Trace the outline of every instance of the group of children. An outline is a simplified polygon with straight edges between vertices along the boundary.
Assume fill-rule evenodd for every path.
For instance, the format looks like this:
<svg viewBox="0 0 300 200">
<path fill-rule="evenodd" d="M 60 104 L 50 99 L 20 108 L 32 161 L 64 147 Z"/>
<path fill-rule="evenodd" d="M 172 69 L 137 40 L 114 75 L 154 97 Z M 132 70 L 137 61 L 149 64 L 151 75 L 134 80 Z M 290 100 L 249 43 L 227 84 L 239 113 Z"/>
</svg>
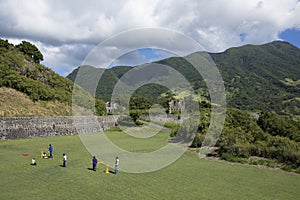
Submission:
<svg viewBox="0 0 300 200">
<path fill-rule="evenodd" d="M 50 156 L 48 158 L 47 155 L 44 151 L 42 154 L 42 158 L 46 159 L 49 158 L 53 158 L 53 147 L 50 143 L 49 146 L 49 148 L 48 148 Z M 92 161 L 93 167 L 93 171 L 96 171 L 98 162 L 97 158 L 94 156 L 93 155 Z M 115 159 L 115 172 L 113 173 L 118 174 L 119 170 L 119 159 L 117 156 Z M 61 166 L 66 167 L 67 159 L 67 157 L 65 153 L 63 153 L 63 165 Z M 37 165 L 35 158 L 32 158 L 31 165 Z"/>
<path fill-rule="evenodd" d="M 49 157 L 47 156 L 46 152 L 42 152 L 42 153 L 41 157 L 45 159 L 50 158 L 53 158 L 53 153 L 52 155 L 53 151 L 53 147 L 50 143 L 49 145 L 49 149 L 48 147 L 49 153 L 50 154 Z M 32 158 L 31 165 L 37 165 L 35 158 Z M 65 160 L 66 162 L 66 157 Z M 64 153 L 63 155 L 65 155 Z"/>
</svg>

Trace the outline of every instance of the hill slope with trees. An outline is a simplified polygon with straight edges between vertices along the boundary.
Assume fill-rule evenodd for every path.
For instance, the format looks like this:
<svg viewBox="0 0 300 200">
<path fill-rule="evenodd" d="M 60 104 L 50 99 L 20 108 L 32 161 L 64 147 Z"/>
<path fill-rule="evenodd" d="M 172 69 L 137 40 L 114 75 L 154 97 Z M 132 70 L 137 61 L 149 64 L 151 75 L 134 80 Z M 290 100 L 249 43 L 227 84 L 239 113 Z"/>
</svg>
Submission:
<svg viewBox="0 0 300 200">
<path fill-rule="evenodd" d="M 15 46 L 7 41 L 0 39 L 0 87 L 11 88 L 19 92 L 26 94 L 32 102 L 46 102 L 43 105 L 47 104 L 47 102 L 53 102 L 53 106 L 51 109 L 56 106 L 61 108 L 62 104 L 67 107 L 64 109 L 57 109 L 63 111 L 60 113 L 54 113 L 49 110 L 49 115 L 71 115 L 72 95 L 74 87 L 77 89 L 79 96 L 85 97 L 85 102 L 76 102 L 77 105 L 83 109 L 89 110 L 94 109 L 89 106 L 89 102 L 93 102 L 93 98 L 85 91 L 68 79 L 57 74 L 50 69 L 38 63 L 43 60 L 43 56 L 36 46 L 28 42 L 24 41 L 20 44 Z M 92 112 L 99 114 L 105 114 L 106 112 L 104 101 L 96 100 L 99 109 Z M 2 116 L 15 116 L 15 114 L 11 114 L 2 112 Z M 2 102 L 1 107 L 5 107 L 10 102 Z M 10 95 L 7 93 L 2 93 L 2 95 Z M 69 113 L 64 111 L 69 110 Z M 22 116 L 26 115 L 24 112 Z M 18 102 L 18 99 L 14 100 Z M 47 114 L 43 112 L 45 116 Z"/>
<path fill-rule="evenodd" d="M 240 47 L 231 48 L 221 53 L 209 53 L 221 73 L 227 93 L 227 102 L 230 107 L 254 111 L 259 110 L 274 111 L 279 114 L 284 115 L 300 115 L 300 49 L 286 42 L 275 41 L 270 43 L 262 45 L 247 45 Z M 158 61 L 156 63 L 167 65 L 175 69 L 187 79 L 202 98 L 209 100 L 209 95 L 206 85 L 201 76 L 184 58 L 177 57 L 173 57 Z M 121 76 L 132 68 L 127 66 L 120 66 L 105 70 L 102 78 L 99 83 L 96 93 L 96 97 L 109 101 L 115 84 Z M 141 88 L 136 91 L 135 95 L 144 97 L 156 104 L 162 94 L 167 92 L 166 88 L 158 90 L 157 86 L 153 85 L 152 87 L 146 86 Z M 77 69 L 67 76 L 73 82 Z M 98 69 L 89 67 L 89 71 L 93 73 L 103 69 Z M 86 85 L 81 85 L 84 89 Z"/>
<path fill-rule="evenodd" d="M 226 90 L 227 96 L 227 102 L 229 106 L 242 109 L 251 110 L 263 110 L 274 111 L 280 114 L 287 115 L 300 115 L 300 84 L 298 83 L 300 79 L 300 49 L 285 42 L 276 41 L 262 45 L 248 45 L 229 49 L 221 53 L 209 53 L 219 70 L 222 76 Z M 171 66 L 177 70 L 187 78 L 191 83 L 196 91 L 200 88 L 206 88 L 205 83 L 201 77 L 185 59 L 181 58 L 170 58 L 163 60 L 157 62 Z"/>
</svg>

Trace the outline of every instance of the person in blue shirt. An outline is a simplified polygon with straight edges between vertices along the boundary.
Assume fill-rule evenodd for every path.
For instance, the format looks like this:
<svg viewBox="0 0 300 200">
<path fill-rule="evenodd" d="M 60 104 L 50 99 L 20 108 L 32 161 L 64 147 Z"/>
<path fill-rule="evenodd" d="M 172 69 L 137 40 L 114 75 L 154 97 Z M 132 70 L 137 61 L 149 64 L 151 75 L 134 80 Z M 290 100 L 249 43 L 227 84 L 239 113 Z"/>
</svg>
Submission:
<svg viewBox="0 0 300 200">
<path fill-rule="evenodd" d="M 92 161 L 93 167 L 93 171 L 96 171 L 97 167 L 97 162 L 98 162 L 95 156 L 94 155 Z"/>
<path fill-rule="evenodd" d="M 50 143 L 49 146 L 49 154 L 50 152 L 49 158 L 53 158 L 52 151 L 53 153 L 53 147 Z"/>
</svg>

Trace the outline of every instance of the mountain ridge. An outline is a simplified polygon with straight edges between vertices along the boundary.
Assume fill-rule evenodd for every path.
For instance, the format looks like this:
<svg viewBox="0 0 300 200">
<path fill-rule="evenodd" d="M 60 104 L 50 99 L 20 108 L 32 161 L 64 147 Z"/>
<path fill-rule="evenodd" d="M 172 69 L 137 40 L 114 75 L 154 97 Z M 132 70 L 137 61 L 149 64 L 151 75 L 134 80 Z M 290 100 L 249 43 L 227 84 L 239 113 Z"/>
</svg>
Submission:
<svg viewBox="0 0 300 200">
<path fill-rule="evenodd" d="M 227 95 L 228 105 L 232 107 L 249 110 L 263 110 L 274 111 L 280 114 L 295 115 L 300 115 L 300 89 L 299 84 L 290 84 L 298 81 L 300 76 L 300 49 L 286 42 L 280 41 L 273 41 L 273 42 L 260 45 L 246 45 L 239 47 L 233 47 L 219 53 L 208 53 L 218 68 L 223 78 Z M 176 57 L 171 57 L 158 61 L 153 62 L 170 66 L 179 72 L 189 81 L 196 91 L 205 89 L 204 94 L 205 98 L 209 98 L 207 91 L 206 85 L 201 76 L 184 58 Z M 111 86 L 126 72 L 133 68 L 128 66 L 117 66 L 110 69 L 106 69 L 104 73 L 114 73 L 113 78 L 109 84 Z M 108 100 L 113 88 L 106 85 L 107 81 L 103 81 L 100 86 L 107 89 L 95 94 L 99 98 L 104 97 Z M 119 74 L 115 71 L 123 71 Z M 66 77 L 70 78 L 71 74 Z M 145 94 L 146 92 L 140 92 Z"/>
</svg>

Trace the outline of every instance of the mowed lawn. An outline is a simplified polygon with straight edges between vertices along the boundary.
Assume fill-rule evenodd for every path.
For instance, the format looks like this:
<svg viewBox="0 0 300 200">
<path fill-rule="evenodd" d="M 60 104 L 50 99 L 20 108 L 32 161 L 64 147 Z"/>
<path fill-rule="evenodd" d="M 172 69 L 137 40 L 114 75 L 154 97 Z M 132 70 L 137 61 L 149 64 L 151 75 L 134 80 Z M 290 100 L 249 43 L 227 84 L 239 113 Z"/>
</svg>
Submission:
<svg viewBox="0 0 300 200">
<path fill-rule="evenodd" d="M 195 199 L 265 199 L 273 199 L 294 200 L 300 198 L 300 175 L 249 166 L 244 166 L 221 162 L 199 159 L 195 154 L 187 152 L 179 159 L 167 167 L 158 171 L 148 173 L 134 174 L 122 172 L 118 175 L 104 173 L 104 166 L 100 164 L 97 172 L 89 170 L 92 156 L 82 144 L 79 136 L 61 136 L 55 137 L 32 139 L 23 139 L 4 141 L 0 141 L 0 172 L 1 178 L 0 199 L 70 199 Z M 165 145 L 168 138 L 168 133 L 160 133 L 150 139 L 133 139 L 121 132 L 110 131 L 105 133 L 122 148 L 138 152 L 146 152 Z M 46 151 L 50 142 L 54 147 L 54 159 L 40 159 L 40 151 Z M 66 153 L 68 157 L 67 168 L 62 168 L 62 153 Z M 36 158 L 38 166 L 30 166 L 32 156 Z M 119 164 L 122 170 L 122 157 Z M 26 152 L 29 156 L 23 156 Z"/>
</svg>

